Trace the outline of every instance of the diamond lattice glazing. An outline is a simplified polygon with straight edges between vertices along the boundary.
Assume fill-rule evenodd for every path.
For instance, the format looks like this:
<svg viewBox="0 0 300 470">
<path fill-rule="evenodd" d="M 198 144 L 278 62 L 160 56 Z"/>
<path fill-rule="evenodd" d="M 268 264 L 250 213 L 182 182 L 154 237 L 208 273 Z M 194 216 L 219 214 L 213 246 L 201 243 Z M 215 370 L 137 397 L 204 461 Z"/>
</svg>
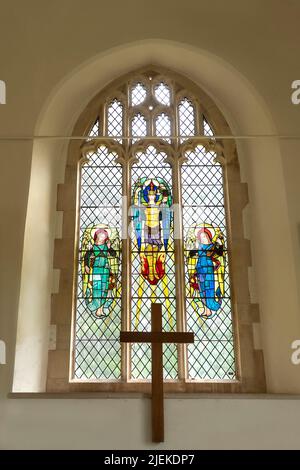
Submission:
<svg viewBox="0 0 300 470">
<path fill-rule="evenodd" d="M 224 202 L 222 167 L 215 160 L 215 153 L 207 152 L 203 146 L 198 146 L 195 150 L 186 153 L 188 160 L 182 167 L 182 190 L 183 220 L 185 244 L 186 307 L 187 329 L 195 333 L 195 343 L 188 346 L 188 370 L 190 379 L 235 379 L 235 366 L 231 308 L 226 242 L 226 226 Z M 218 288 L 223 289 L 223 293 L 219 295 Z M 213 234 L 216 242 L 214 246 Z"/>
<path fill-rule="evenodd" d="M 119 338 L 121 322 L 121 274 L 120 270 L 121 262 L 121 247 L 119 238 L 121 219 L 122 175 L 121 166 L 115 163 L 116 154 L 110 153 L 106 147 L 102 146 L 97 150 L 89 155 L 89 160 L 82 165 L 81 174 L 80 219 L 80 247 L 78 255 L 78 277 L 75 340 L 75 360 L 74 375 L 76 379 L 120 379 L 121 358 Z M 96 237 L 103 236 L 102 240 Z"/>
</svg>

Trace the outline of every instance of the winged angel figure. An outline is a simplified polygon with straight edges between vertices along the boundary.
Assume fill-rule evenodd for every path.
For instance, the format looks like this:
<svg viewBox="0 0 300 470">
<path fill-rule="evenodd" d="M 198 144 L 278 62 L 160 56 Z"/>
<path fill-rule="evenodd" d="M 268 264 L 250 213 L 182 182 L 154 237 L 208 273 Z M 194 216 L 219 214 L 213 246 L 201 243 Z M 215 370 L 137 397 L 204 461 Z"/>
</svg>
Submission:
<svg viewBox="0 0 300 470">
<path fill-rule="evenodd" d="M 170 326 L 172 323 L 171 308 L 170 306 L 168 282 L 166 272 L 166 260 L 170 246 L 170 236 L 172 228 L 172 212 L 170 208 L 172 204 L 172 200 L 171 189 L 164 179 L 160 178 L 151 178 L 143 177 L 138 180 L 133 187 L 132 216 L 136 246 L 138 252 L 140 263 L 140 271 L 138 287 L 138 297 L 135 321 L 135 326 L 138 326 L 141 309 L 143 295 L 148 284 L 151 289 L 151 299 L 154 303 L 156 299 L 156 290 L 159 283 L 162 283 L 162 291 L 165 298 L 165 303 L 168 315 L 168 319 Z"/>
<path fill-rule="evenodd" d="M 224 246 L 224 236 L 219 228 L 207 223 L 200 223 L 190 228 L 187 236 L 185 249 L 189 278 L 189 291 L 192 306 L 195 311 L 200 317 L 207 318 L 212 317 L 220 309 L 224 295 L 224 278 L 226 257 Z"/>
<path fill-rule="evenodd" d="M 96 318 L 107 317 L 113 308 L 116 300 L 120 295 L 121 288 L 119 278 L 120 254 L 120 241 L 117 229 L 108 226 L 104 224 L 98 224 L 87 228 L 83 233 L 81 247 L 81 268 L 83 288 L 83 294 L 85 301 L 87 307 Z"/>
</svg>

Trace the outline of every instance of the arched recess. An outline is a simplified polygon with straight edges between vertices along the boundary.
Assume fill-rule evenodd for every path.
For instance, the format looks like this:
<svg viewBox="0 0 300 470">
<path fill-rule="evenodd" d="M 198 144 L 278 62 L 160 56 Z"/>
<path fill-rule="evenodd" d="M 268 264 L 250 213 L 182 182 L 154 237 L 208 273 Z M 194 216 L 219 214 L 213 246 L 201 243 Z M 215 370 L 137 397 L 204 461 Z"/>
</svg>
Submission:
<svg viewBox="0 0 300 470">
<path fill-rule="evenodd" d="M 114 78 L 140 66 L 150 63 L 166 66 L 188 77 L 210 95 L 224 115 L 234 134 L 274 134 L 272 120 L 260 96 L 239 72 L 219 58 L 186 45 L 160 40 L 152 40 L 125 45 L 112 49 L 82 65 L 59 84 L 47 101 L 36 126 L 36 135 L 69 135 L 80 114 L 92 97 Z M 50 315 L 50 303 L 52 287 L 52 268 L 53 250 L 56 189 L 58 183 L 63 183 L 67 151 L 67 142 L 54 140 L 50 145 L 38 141 L 34 143 L 31 180 L 25 233 L 14 380 L 14 391 L 45 391 Z M 262 340 L 264 347 L 268 388 L 272 392 L 294 387 L 291 369 L 284 364 L 277 347 L 280 339 L 288 340 L 290 332 L 283 328 L 282 310 L 287 304 L 274 301 L 274 288 L 287 294 L 291 323 L 296 322 L 297 300 L 290 291 L 296 292 L 286 278 L 279 283 L 274 276 L 278 262 L 291 280 L 294 270 L 289 230 L 286 236 L 289 242 L 284 253 L 279 253 L 280 260 L 274 261 L 274 251 L 280 243 L 279 229 L 283 223 L 288 227 L 284 182 L 281 169 L 281 159 L 277 142 L 273 140 L 266 142 L 251 140 L 238 145 L 242 177 L 248 183 L 251 205 L 250 225 L 256 225 L 251 235 L 255 274 L 262 314 L 263 331 Z M 39 272 L 33 272 L 29 264 L 36 249 L 43 261 Z M 271 241 L 264 236 L 271 224 L 274 228 L 275 233 Z M 266 194 L 266 182 L 278 190 L 271 195 Z M 268 220 L 262 207 L 270 209 Z M 41 191 L 41 178 L 43 186 L 43 197 L 36 197 Z M 282 370 L 281 379 L 278 373 L 278 363 Z M 32 300 L 33 289 L 35 293 L 34 306 Z M 268 173 L 272 161 L 272 174 Z M 269 330 L 273 324 L 272 336 Z"/>
</svg>

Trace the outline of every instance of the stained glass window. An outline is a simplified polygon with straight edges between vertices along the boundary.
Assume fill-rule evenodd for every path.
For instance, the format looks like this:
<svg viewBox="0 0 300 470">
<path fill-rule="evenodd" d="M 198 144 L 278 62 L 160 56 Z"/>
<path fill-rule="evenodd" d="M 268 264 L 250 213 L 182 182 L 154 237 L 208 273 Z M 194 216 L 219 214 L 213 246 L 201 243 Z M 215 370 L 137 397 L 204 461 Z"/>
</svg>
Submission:
<svg viewBox="0 0 300 470">
<path fill-rule="evenodd" d="M 170 332 L 176 328 L 175 269 L 173 229 L 173 216 L 171 210 L 173 196 L 172 191 L 172 171 L 170 165 L 165 162 L 166 154 L 158 152 L 153 146 L 148 146 L 144 152 L 137 155 L 138 161 L 132 168 L 132 206 L 131 204 L 133 229 L 132 246 L 132 313 L 131 324 L 133 330 L 142 331 L 147 331 L 151 330 L 150 313 L 151 302 L 157 302 L 163 304 L 163 329 Z M 132 348 L 132 378 L 150 378 L 151 368 L 151 347 L 147 344 L 134 344 Z M 164 352 L 165 378 L 177 378 L 177 354 L 175 345 L 164 345 Z"/>
<path fill-rule="evenodd" d="M 182 203 L 185 249 L 185 267 L 187 291 L 186 296 L 186 314 L 188 330 L 193 331 L 195 335 L 195 343 L 188 346 L 188 377 L 192 379 L 231 379 L 235 377 L 234 358 L 234 351 L 228 270 L 227 239 L 224 202 L 222 166 L 216 161 L 216 154 L 199 145 L 192 151 L 186 152 L 187 161 L 182 165 Z"/>
<path fill-rule="evenodd" d="M 121 217 L 122 183 L 122 169 L 120 165 L 115 163 L 117 155 L 110 152 L 105 146 L 100 146 L 96 151 L 88 155 L 88 160 L 81 165 L 80 219 L 79 238 L 77 300 L 75 338 L 75 354 L 74 377 L 80 379 L 119 379 L 121 372 L 119 335 L 121 326 L 121 243 L 120 237 Z"/>
<path fill-rule="evenodd" d="M 188 345 L 164 345 L 164 379 L 169 382 L 230 381 L 236 378 L 233 331 L 233 316 L 229 277 L 228 231 L 226 225 L 225 196 L 223 186 L 223 168 L 217 156 L 217 142 L 211 125 L 203 114 L 201 102 L 182 86 L 180 82 L 153 71 L 143 73 L 118 87 L 99 107 L 102 111 L 90 127 L 87 140 L 82 149 L 83 155 L 80 167 L 76 310 L 74 327 L 73 379 L 77 381 L 148 381 L 151 377 L 151 346 L 146 344 L 120 345 L 119 336 L 121 328 L 142 331 L 150 331 L 151 302 L 162 303 L 164 331 L 187 330 L 195 333 L 195 343 Z M 104 123 L 104 142 L 93 138 L 99 136 L 99 122 Z M 197 129 L 202 129 L 206 140 L 197 135 Z"/>
</svg>

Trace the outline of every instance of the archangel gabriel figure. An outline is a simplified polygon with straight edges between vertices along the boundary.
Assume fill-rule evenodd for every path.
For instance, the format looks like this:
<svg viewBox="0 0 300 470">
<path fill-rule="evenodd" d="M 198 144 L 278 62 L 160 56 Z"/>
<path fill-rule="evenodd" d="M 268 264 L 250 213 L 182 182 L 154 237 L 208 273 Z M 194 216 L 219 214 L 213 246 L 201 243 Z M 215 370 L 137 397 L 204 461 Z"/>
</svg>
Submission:
<svg viewBox="0 0 300 470">
<path fill-rule="evenodd" d="M 95 317 L 99 318 L 108 316 L 113 309 L 115 301 L 120 295 L 120 282 L 119 278 L 120 254 L 120 241 L 117 229 L 108 226 L 103 224 L 98 224 L 87 228 L 82 236 L 81 251 L 81 268 L 83 288 L 83 295 L 85 299 L 86 306 Z"/>
<path fill-rule="evenodd" d="M 150 285 L 151 291 L 151 301 L 155 303 L 157 296 L 157 288 L 159 283 L 162 283 L 162 291 L 165 298 L 165 304 L 168 316 L 169 325 L 172 326 L 172 319 L 169 295 L 168 280 L 166 272 L 166 261 L 168 256 L 172 256 L 170 247 L 171 243 L 170 237 L 172 232 L 173 217 L 171 208 L 172 200 L 171 189 L 164 179 L 160 178 L 150 178 L 143 177 L 138 180 L 133 187 L 132 198 L 132 210 L 131 212 L 134 230 L 135 241 L 135 245 L 138 252 L 140 263 L 140 270 L 138 288 L 138 298 L 135 319 L 135 327 L 137 328 L 141 312 L 142 298 L 146 288 Z"/>
<path fill-rule="evenodd" d="M 217 313 L 221 306 L 224 295 L 224 282 L 225 264 L 226 258 L 224 246 L 224 237 L 220 229 L 208 223 L 201 223 L 193 226 L 188 232 L 185 249 L 189 279 L 189 290 L 188 297 L 190 297 L 193 308 L 199 317 L 208 318 Z"/>
</svg>

